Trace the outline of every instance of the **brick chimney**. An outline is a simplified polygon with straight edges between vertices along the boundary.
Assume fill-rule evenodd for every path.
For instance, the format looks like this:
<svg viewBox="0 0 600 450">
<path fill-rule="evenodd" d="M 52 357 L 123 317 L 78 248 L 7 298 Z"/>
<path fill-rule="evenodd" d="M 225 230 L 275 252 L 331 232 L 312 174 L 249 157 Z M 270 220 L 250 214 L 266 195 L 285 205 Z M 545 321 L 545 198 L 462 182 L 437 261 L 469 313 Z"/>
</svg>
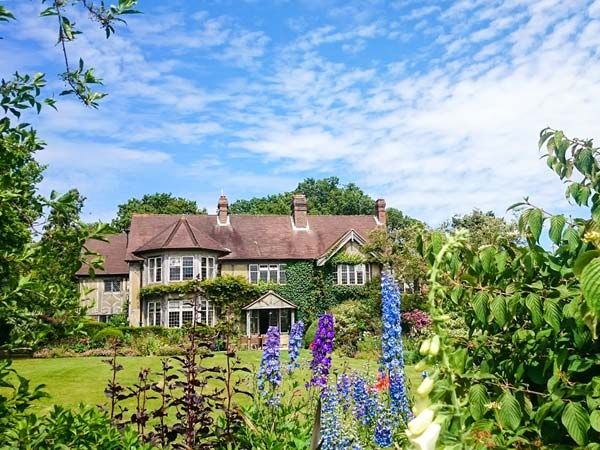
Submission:
<svg viewBox="0 0 600 450">
<path fill-rule="evenodd" d="M 376 215 L 377 219 L 381 225 L 386 226 L 386 203 L 384 199 L 377 199 L 375 203 L 376 211 Z"/>
<path fill-rule="evenodd" d="M 229 225 L 229 220 L 228 213 L 229 215 L 228 206 L 228 201 L 226 195 L 220 195 L 218 203 L 217 208 L 217 223 L 220 225 Z"/>
<path fill-rule="evenodd" d="M 306 198 L 304 194 L 294 194 L 292 201 L 292 212 L 293 222 L 294 226 L 298 229 L 308 229 L 307 208 L 307 202 Z"/>
</svg>

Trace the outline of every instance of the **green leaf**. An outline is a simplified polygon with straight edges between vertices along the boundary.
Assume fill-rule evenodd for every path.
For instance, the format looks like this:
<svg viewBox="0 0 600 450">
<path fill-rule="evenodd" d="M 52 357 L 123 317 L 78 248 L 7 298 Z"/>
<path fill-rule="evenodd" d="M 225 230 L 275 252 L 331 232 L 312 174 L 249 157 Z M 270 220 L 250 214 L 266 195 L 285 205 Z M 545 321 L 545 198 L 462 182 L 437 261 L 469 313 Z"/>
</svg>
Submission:
<svg viewBox="0 0 600 450">
<path fill-rule="evenodd" d="M 508 391 L 505 391 L 499 399 L 499 410 L 497 410 L 498 420 L 503 427 L 515 430 L 519 427 L 522 417 L 522 409 L 517 399 Z"/>
<path fill-rule="evenodd" d="M 564 408 L 561 418 L 562 422 L 572 439 L 579 445 L 585 445 L 587 438 L 587 433 L 590 427 L 590 418 L 587 411 L 579 403 L 571 402 Z"/>
<path fill-rule="evenodd" d="M 573 267 L 573 272 L 575 276 L 580 277 L 582 273 L 584 268 L 588 265 L 590 261 L 600 256 L 600 250 L 592 250 L 582 253 L 575 261 Z"/>
<path fill-rule="evenodd" d="M 591 413 L 590 418 L 590 423 L 592 428 L 597 431 L 600 432 L 600 410 L 596 410 Z"/>
<path fill-rule="evenodd" d="M 475 420 L 480 420 L 484 416 L 488 409 L 487 405 L 490 403 L 489 397 L 486 389 L 484 385 L 480 384 L 473 384 L 469 390 L 469 409 L 471 414 Z"/>
<path fill-rule="evenodd" d="M 495 249 L 492 247 L 486 247 L 481 251 L 479 255 L 483 270 L 490 275 L 493 271 L 494 263 L 494 259 Z"/>
<path fill-rule="evenodd" d="M 530 312 L 534 326 L 537 327 L 542 326 L 543 320 L 542 303 L 541 298 L 536 294 L 532 293 L 527 296 L 525 303 L 526 306 Z"/>
<path fill-rule="evenodd" d="M 585 300 L 589 307 L 596 315 L 600 314 L 600 258 L 594 258 L 584 268 L 581 273 L 581 286 Z"/>
<path fill-rule="evenodd" d="M 549 236 L 553 243 L 560 244 L 562 238 L 562 234 L 566 221 L 565 217 L 562 215 L 556 215 L 551 217 L 550 221 L 550 225 Z"/>
<path fill-rule="evenodd" d="M 592 175 L 593 169 L 595 165 L 595 161 L 592 149 L 586 147 L 581 150 L 577 155 L 575 159 L 575 165 L 585 176 L 589 177 Z"/>
<path fill-rule="evenodd" d="M 560 330 L 560 324 L 562 317 L 562 312 L 557 300 L 549 298 L 543 302 L 544 310 L 544 318 L 549 325 L 558 333 Z"/>
<path fill-rule="evenodd" d="M 531 232 L 536 242 L 539 241 L 543 225 L 543 212 L 539 209 L 533 209 L 529 215 L 528 220 L 528 225 Z"/>
<path fill-rule="evenodd" d="M 478 292 L 474 297 L 472 302 L 474 311 L 477 318 L 481 323 L 487 323 L 488 305 L 488 295 L 483 292 Z"/>
<path fill-rule="evenodd" d="M 507 316 L 507 310 L 506 303 L 504 297 L 500 296 L 496 296 L 491 302 L 490 307 L 493 316 L 498 326 L 503 327 L 506 323 L 508 319 Z"/>
<path fill-rule="evenodd" d="M 568 243 L 568 247 L 572 252 L 576 250 L 579 247 L 580 241 L 579 233 L 573 228 L 572 227 L 568 227 L 565 231 L 563 237 L 567 242 Z"/>
</svg>

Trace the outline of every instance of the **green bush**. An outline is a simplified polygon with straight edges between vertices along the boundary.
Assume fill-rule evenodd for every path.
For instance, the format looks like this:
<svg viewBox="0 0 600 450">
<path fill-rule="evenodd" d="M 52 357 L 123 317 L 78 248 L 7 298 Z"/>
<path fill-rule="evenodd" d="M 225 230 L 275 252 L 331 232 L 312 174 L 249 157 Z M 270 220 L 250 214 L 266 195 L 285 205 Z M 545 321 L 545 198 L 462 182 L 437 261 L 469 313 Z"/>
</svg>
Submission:
<svg viewBox="0 0 600 450">
<path fill-rule="evenodd" d="M 365 334 L 375 334 L 381 328 L 379 314 L 373 314 L 367 303 L 360 301 L 347 301 L 331 309 L 331 311 L 335 319 L 335 349 L 345 355 L 351 357 L 355 355 L 358 350 L 357 343 L 364 338 Z"/>
<path fill-rule="evenodd" d="M 100 346 L 104 345 L 111 339 L 117 339 L 123 342 L 124 338 L 124 335 L 122 331 L 115 328 L 108 327 L 101 330 L 95 334 L 92 340 L 93 344 Z"/>
<path fill-rule="evenodd" d="M 100 322 L 90 320 L 90 321 L 83 321 L 80 330 L 80 332 L 85 335 L 91 337 L 95 336 L 101 330 L 108 327 L 108 324 Z"/>
<path fill-rule="evenodd" d="M 306 330 L 303 340 L 304 346 L 305 348 L 309 348 L 309 347 L 314 340 L 316 333 L 318 323 L 317 319 L 311 323 L 310 324 Z"/>
<path fill-rule="evenodd" d="M 132 339 L 132 346 L 136 352 L 143 356 L 152 356 L 157 354 L 158 352 L 165 344 L 162 339 L 152 334 L 149 334 L 141 336 Z"/>
</svg>

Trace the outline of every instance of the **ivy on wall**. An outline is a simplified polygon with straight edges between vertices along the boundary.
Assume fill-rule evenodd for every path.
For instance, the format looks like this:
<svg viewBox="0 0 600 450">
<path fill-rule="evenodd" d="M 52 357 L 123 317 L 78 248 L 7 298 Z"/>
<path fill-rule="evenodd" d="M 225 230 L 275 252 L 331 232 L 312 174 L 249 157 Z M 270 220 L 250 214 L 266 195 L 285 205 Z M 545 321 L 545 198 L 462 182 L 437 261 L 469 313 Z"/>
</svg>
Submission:
<svg viewBox="0 0 600 450">
<path fill-rule="evenodd" d="M 298 318 L 308 321 L 313 321 L 321 313 L 347 300 L 370 301 L 378 301 L 379 295 L 379 281 L 375 279 L 364 285 L 348 286 L 335 284 L 333 274 L 336 264 L 341 263 L 336 261 L 329 261 L 324 267 L 318 267 L 311 261 L 300 261 L 288 262 L 286 267 L 287 283 L 282 285 L 269 283 L 250 284 L 244 277 L 228 276 L 223 276 L 210 280 L 192 280 L 184 282 L 148 286 L 141 289 L 140 298 L 145 300 L 170 296 L 183 297 L 187 295 L 201 293 L 218 307 L 230 306 L 239 309 L 271 290 L 298 306 Z M 359 264 L 363 262 L 342 262 L 352 264 Z"/>
</svg>

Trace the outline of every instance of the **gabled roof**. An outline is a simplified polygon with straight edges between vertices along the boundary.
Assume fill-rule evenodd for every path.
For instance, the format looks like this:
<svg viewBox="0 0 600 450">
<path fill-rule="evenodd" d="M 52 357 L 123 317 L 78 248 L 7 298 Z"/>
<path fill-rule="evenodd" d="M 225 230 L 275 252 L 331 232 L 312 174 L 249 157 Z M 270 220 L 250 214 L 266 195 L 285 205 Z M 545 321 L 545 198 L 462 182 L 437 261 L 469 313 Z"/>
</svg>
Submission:
<svg viewBox="0 0 600 450">
<path fill-rule="evenodd" d="M 218 225 L 216 215 L 191 215 L 185 216 L 171 215 L 135 214 L 132 218 L 127 253 L 127 260 L 137 260 L 146 251 L 168 248 L 205 248 L 228 253 L 220 258 L 223 260 L 315 260 L 322 256 L 347 233 L 352 230 L 364 239 L 378 226 L 375 216 L 361 215 L 338 216 L 326 215 L 308 215 L 308 229 L 299 230 L 293 227 L 291 215 L 229 215 L 229 225 Z M 194 237 L 199 244 L 194 243 Z"/>
<path fill-rule="evenodd" d="M 362 246 L 366 243 L 366 239 L 365 239 L 358 233 L 353 229 L 351 229 L 342 236 L 322 255 L 317 259 L 317 265 L 322 266 L 334 255 L 338 253 L 347 243 L 352 242 L 356 242 Z"/>
<path fill-rule="evenodd" d="M 291 302 L 287 300 L 280 295 L 271 290 L 243 308 L 243 310 L 268 309 L 297 309 L 297 306 Z"/>
<path fill-rule="evenodd" d="M 127 236 L 124 232 L 120 234 L 110 235 L 106 236 L 107 241 L 95 240 L 88 240 L 85 244 L 88 250 L 98 253 L 104 257 L 103 270 L 95 270 L 95 275 L 124 275 L 129 273 L 128 263 L 126 261 Z M 84 265 L 77 271 L 76 275 L 81 276 L 89 276 L 89 265 Z"/>
<path fill-rule="evenodd" d="M 172 224 L 167 227 L 143 245 L 132 252 L 137 253 L 160 249 L 192 249 L 196 248 L 200 249 L 211 250 L 224 253 L 229 253 L 229 249 L 225 247 L 208 235 L 196 229 L 190 225 L 186 216 L 182 216 Z"/>
</svg>

